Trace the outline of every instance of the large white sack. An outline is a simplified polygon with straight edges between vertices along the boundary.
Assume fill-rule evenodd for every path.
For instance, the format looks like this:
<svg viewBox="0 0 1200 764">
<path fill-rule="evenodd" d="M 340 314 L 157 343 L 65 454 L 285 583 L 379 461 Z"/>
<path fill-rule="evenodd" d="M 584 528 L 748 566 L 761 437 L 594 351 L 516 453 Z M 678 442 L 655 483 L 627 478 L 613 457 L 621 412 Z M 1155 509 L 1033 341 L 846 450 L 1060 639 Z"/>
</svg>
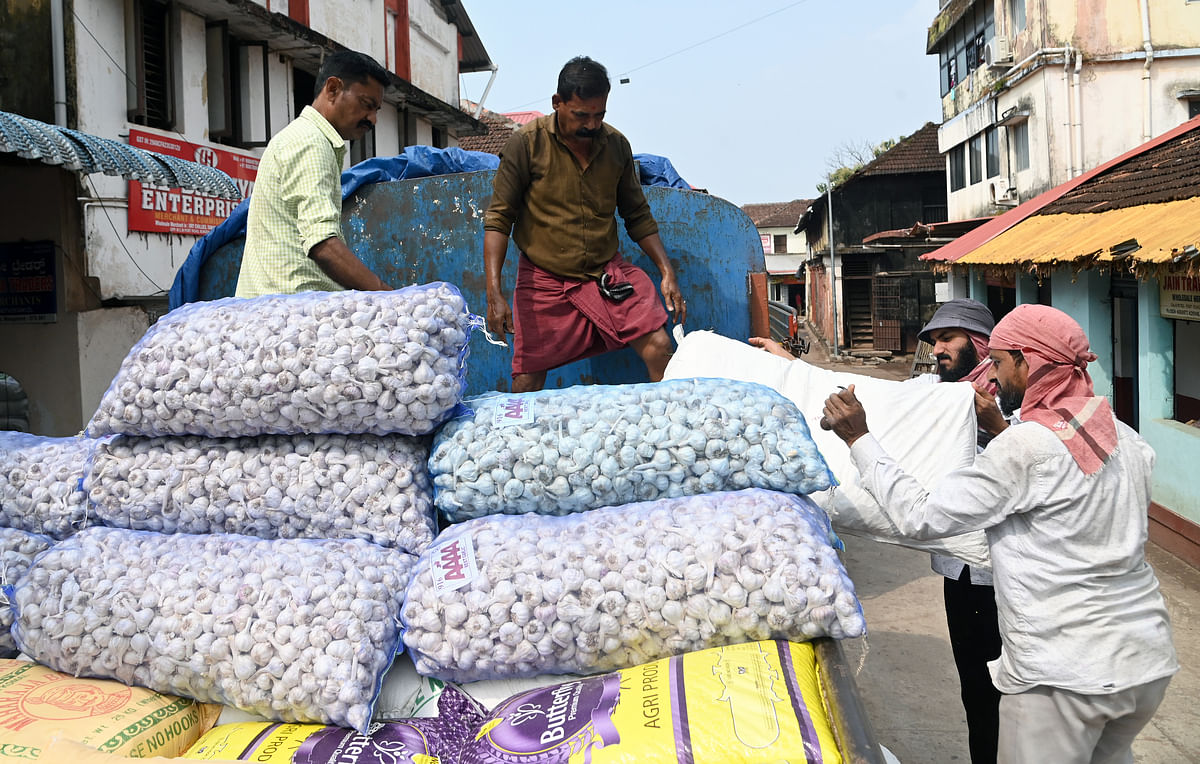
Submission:
<svg viewBox="0 0 1200 764">
<path fill-rule="evenodd" d="M 234 707 L 278 721 L 332 724 L 366 732 L 380 684 L 400 645 L 399 620 L 401 604 L 415 556 L 360 540 L 289 539 L 267 540 L 232 534 L 172 534 L 93 527 L 85 529 L 38 555 L 12 591 L 15 622 L 11 633 L 18 648 L 41 664 L 75 676 L 97 676 L 156 691 Z"/>
<path fill-rule="evenodd" d="M 86 429 L 89 435 L 123 434 L 145 436 L 192 435 L 239 437 L 269 434 L 356 433 L 420 435 L 430 433 L 458 407 L 465 385 L 465 363 L 470 332 L 481 320 L 470 314 L 458 288 L 449 283 L 434 282 L 390 291 L 305 292 L 298 294 L 223 299 L 185 305 L 160 318 L 128 353 Z"/>
<path fill-rule="evenodd" d="M 83 485 L 96 516 L 107 526 L 167 533 L 236 533 L 264 538 L 358 538 L 418 555 L 436 534 L 431 485 L 426 470 L 428 443 L 427 436 L 305 434 L 225 438 L 194 436 L 150 438 L 116 436 L 99 444 Z"/>
<path fill-rule="evenodd" d="M 837 531 L 913 548 L 953 556 L 973 566 L 991 567 L 986 538 L 982 530 L 930 542 L 904 537 L 865 488 L 845 444 L 835 434 L 818 426 L 825 400 L 841 386 L 855 385 L 855 393 L 867 412 L 869 428 L 889 455 L 930 491 L 946 474 L 972 463 L 976 452 L 977 427 L 970 384 L 911 384 L 822 369 L 800 360 L 790 361 L 744 343 L 707 331 L 692 331 L 681 337 L 676 331 L 677 348 L 665 371 L 665 380 L 707 375 L 756 382 L 771 387 L 793 401 L 804 415 L 813 438 L 840 485 L 809 496 L 828 512 Z"/>
</svg>

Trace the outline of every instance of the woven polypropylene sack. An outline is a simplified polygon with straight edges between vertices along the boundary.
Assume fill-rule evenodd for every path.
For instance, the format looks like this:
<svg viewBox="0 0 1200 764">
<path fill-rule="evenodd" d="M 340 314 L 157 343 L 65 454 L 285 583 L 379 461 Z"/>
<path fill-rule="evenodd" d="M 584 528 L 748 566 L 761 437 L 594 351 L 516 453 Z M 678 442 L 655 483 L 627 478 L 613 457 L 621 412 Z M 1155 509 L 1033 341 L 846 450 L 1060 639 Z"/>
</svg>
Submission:
<svg viewBox="0 0 1200 764">
<path fill-rule="evenodd" d="M 264 538 L 358 538 L 417 554 L 431 542 L 436 531 L 431 486 L 426 470 L 428 436 L 322 435 L 283 435 L 217 439 L 198 436 L 139 438 L 120 436 L 98 446 L 84 484 L 95 515 L 108 526 L 170 533 L 239 533 Z"/>
<path fill-rule="evenodd" d="M 790 762 L 794 764 L 840 764 L 842 759 L 820 687 L 815 654 L 810 645 L 776 641 L 761 641 L 691 652 L 627 668 L 614 673 L 572 679 L 517 693 L 495 705 L 454 760 L 460 764 L 539 764 L 589 761 L 595 764 L 674 764 L 678 762 L 721 762 L 725 764 L 760 764 L 764 762 Z"/>
<path fill-rule="evenodd" d="M 152 436 L 193 434 L 220 437 L 331 432 L 417 435 L 429 433 L 458 407 L 465 385 L 465 361 L 471 329 L 478 324 L 456 287 L 443 281 L 384 292 L 319 292 L 217 300 L 186 305 L 162 317 L 130 351 L 88 425 L 88 433 Z"/>
<path fill-rule="evenodd" d="M 399 609 L 415 556 L 358 540 L 264 540 L 234 534 L 170 535 L 110 528 L 89 528 L 41 553 L 10 595 L 17 614 L 12 633 L 20 650 L 42 664 L 68 674 L 113 678 L 130 685 L 230 706 L 279 721 L 317 722 L 366 730 L 382 678 L 399 647 Z"/>
<path fill-rule="evenodd" d="M 52 545 L 55 541 L 47 536 L 9 528 L 0 528 L 0 657 L 14 657 L 18 652 L 10 631 L 14 619 L 13 612 L 7 597 L 6 589 L 16 584 L 29 568 L 35 556 Z"/>
<path fill-rule="evenodd" d="M 788 399 L 760 384 L 700 378 L 617 386 L 581 386 L 523 394 L 481 396 L 465 401 L 473 413 L 451 420 L 436 435 L 429 462 L 435 488 L 435 506 L 452 522 L 491 514 L 531 512 L 560 515 L 627 503 L 756 487 L 804 494 L 829 488 L 833 480 L 799 410 Z"/>
<path fill-rule="evenodd" d="M 586 674 L 617 669 L 683 652 L 751 640 L 858 637 L 866 632 L 863 614 L 851 582 L 833 545 L 837 543 L 824 512 L 805 497 L 757 489 L 646 502 L 562 517 L 529 515 L 480 517 L 445 529 L 417 563 L 403 607 L 404 639 L 419 673 L 455 682 L 544 673 Z"/>
<path fill-rule="evenodd" d="M 97 520 L 89 516 L 86 494 L 80 486 L 92 453 L 100 441 L 82 437 L 53 438 L 8 431 L 0 432 L 0 527 L 8 527 L 62 539 L 89 525 L 98 524 Z"/>
</svg>

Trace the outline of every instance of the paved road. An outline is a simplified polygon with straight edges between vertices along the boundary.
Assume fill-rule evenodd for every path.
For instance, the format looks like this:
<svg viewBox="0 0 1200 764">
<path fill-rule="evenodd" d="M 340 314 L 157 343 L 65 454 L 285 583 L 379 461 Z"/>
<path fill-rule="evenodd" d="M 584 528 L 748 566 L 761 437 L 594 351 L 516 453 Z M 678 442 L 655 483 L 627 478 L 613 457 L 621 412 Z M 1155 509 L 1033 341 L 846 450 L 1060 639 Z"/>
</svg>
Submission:
<svg viewBox="0 0 1200 764">
<path fill-rule="evenodd" d="M 869 633 L 865 639 L 848 641 L 845 648 L 878 739 L 904 764 L 936 764 L 969 761 L 966 726 L 958 695 L 958 685 L 945 624 L 941 577 L 930 570 L 928 554 L 847 535 L 845 563 L 863 601 Z M 1200 760 L 1200 572 L 1153 544 L 1147 547 L 1147 558 L 1157 574 L 1171 615 L 1182 671 L 1175 677 L 1156 716 L 1134 744 L 1135 760 L 1138 764 L 1178 764 Z M 884 378 L 901 379 L 908 376 L 909 362 L 900 361 L 877 366 L 852 366 L 831 360 L 816 342 L 804 360 L 819 366 Z"/>
</svg>

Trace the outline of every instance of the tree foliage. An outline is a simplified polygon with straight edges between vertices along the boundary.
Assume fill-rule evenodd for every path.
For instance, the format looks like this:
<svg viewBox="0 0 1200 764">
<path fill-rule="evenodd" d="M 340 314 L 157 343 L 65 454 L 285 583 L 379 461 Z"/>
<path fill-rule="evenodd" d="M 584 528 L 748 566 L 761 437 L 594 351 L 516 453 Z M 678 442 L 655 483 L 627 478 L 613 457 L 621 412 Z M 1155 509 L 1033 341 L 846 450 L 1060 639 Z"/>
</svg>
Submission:
<svg viewBox="0 0 1200 764">
<path fill-rule="evenodd" d="M 901 139 L 887 139 L 875 145 L 861 141 L 857 142 L 847 141 L 840 144 L 826 161 L 827 172 L 825 181 L 817 184 L 817 189 L 820 194 L 825 194 L 831 186 L 835 188 L 872 160 L 880 156 L 898 144 Z"/>
</svg>

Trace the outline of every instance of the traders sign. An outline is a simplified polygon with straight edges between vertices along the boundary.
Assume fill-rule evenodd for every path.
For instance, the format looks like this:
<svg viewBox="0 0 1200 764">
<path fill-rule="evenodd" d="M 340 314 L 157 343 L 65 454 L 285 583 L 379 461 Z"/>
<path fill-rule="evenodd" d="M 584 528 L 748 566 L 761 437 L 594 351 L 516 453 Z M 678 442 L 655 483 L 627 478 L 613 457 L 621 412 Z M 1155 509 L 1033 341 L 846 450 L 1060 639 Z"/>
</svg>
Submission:
<svg viewBox="0 0 1200 764">
<path fill-rule="evenodd" d="M 225 219 L 239 202 L 185 189 L 160 187 L 130 180 L 128 230 L 170 234 L 203 235 Z M 249 196 L 255 180 L 259 160 L 254 157 L 190 143 L 178 138 L 131 129 L 128 145 L 162 154 L 196 162 L 222 170 L 236 182 L 244 198 Z"/>
<path fill-rule="evenodd" d="M 1171 274 L 1160 277 L 1160 313 L 1162 317 L 1195 321 L 1200 321 L 1200 275 Z"/>
</svg>

